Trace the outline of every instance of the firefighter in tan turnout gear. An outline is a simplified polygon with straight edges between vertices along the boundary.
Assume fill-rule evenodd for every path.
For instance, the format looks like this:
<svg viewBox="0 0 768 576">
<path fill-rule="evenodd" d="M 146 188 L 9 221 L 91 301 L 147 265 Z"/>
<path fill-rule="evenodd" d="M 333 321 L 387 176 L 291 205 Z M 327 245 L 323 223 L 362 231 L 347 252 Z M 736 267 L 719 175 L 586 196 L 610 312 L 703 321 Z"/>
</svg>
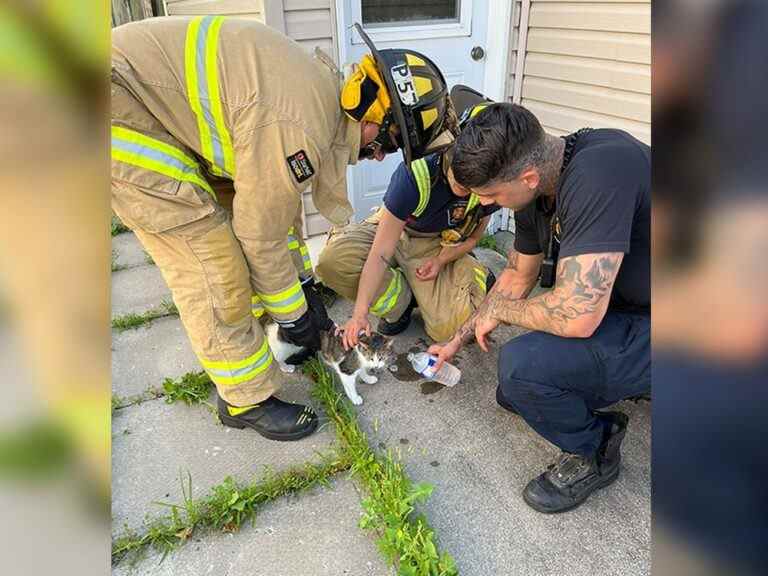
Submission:
<svg viewBox="0 0 768 576">
<path fill-rule="evenodd" d="M 406 122 L 418 66 L 407 63 L 408 51 L 386 50 L 364 58 L 346 84 L 325 54 L 310 55 L 281 33 L 253 21 L 207 16 L 191 18 L 155 18 L 121 26 L 113 31 L 112 76 L 112 203 L 115 213 L 131 228 L 159 267 L 170 290 L 196 355 L 216 386 L 219 397 L 219 414 L 225 426 L 250 427 L 271 440 L 296 440 L 315 431 L 318 419 L 310 407 L 283 402 L 274 396 L 283 378 L 257 318 L 267 313 L 292 343 L 312 349 L 319 348 L 319 330 L 332 326 L 316 291 L 306 248 L 301 241 L 301 192 L 311 184 L 314 203 L 323 215 L 337 225 L 346 224 L 352 212 L 346 194 L 345 168 L 363 158 L 380 159 L 401 147 L 408 160 L 431 139 L 441 140 L 442 118 L 433 119 L 432 130 Z M 218 203 L 213 184 L 221 179 L 233 180 L 235 192 L 231 213 Z"/>
</svg>

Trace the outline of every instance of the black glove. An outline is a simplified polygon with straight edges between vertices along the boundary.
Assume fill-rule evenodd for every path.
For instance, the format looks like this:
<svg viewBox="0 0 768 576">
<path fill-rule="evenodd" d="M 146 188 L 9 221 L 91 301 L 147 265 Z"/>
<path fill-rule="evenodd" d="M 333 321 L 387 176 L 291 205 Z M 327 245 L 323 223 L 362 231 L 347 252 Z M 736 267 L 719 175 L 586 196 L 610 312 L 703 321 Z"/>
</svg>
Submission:
<svg viewBox="0 0 768 576">
<path fill-rule="evenodd" d="M 334 327 L 333 321 L 329 318 L 321 296 L 316 287 L 313 279 L 308 279 L 302 286 L 307 302 L 308 308 L 310 311 L 315 325 L 320 330 L 328 331 Z"/>
<path fill-rule="evenodd" d="M 280 327 L 283 337 L 289 342 L 297 346 L 301 346 L 313 351 L 319 350 L 321 345 L 320 340 L 320 333 L 312 317 L 311 311 L 308 309 L 301 317 L 289 323 L 281 322 Z"/>
</svg>

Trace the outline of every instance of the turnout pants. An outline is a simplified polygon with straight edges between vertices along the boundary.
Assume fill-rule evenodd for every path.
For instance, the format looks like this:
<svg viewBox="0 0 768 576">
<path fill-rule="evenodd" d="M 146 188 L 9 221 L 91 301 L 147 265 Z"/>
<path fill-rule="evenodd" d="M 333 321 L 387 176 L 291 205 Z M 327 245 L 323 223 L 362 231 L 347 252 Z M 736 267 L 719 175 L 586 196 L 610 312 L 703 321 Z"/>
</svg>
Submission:
<svg viewBox="0 0 768 576">
<path fill-rule="evenodd" d="M 613 312 L 609 311 L 591 338 L 565 338 L 541 332 L 531 332 L 510 341 L 499 351 L 497 401 L 501 406 L 516 412 L 539 434 L 565 452 L 591 456 L 595 454 L 603 438 L 604 427 L 600 417 L 593 412 L 626 398 L 650 392 L 650 318 L 646 316 Z"/>
<path fill-rule="evenodd" d="M 282 375 L 273 356 L 258 318 L 265 313 L 263 305 L 253 293 L 249 266 L 239 242 L 233 231 L 229 212 L 216 201 L 216 196 L 192 152 L 171 135 L 124 87 L 112 83 L 112 208 L 125 224 L 131 228 L 159 268 L 169 288 L 194 351 L 225 401 L 236 406 L 247 406 L 264 400 L 281 387 Z M 312 273 L 307 249 L 302 240 L 300 211 L 293 228 L 287 232 L 294 263 L 305 279 Z"/>
<path fill-rule="evenodd" d="M 370 312 L 389 321 L 399 319 L 414 296 L 421 313 L 427 334 L 437 342 L 449 340 L 485 298 L 487 269 L 472 256 L 466 255 L 444 266 L 435 279 L 423 281 L 416 277 L 415 271 L 424 261 L 439 254 L 441 247 L 439 236 L 421 237 L 410 235 L 404 230 L 395 250 L 394 261 L 387 271 L 385 277 L 372 302 Z M 379 218 L 378 213 L 359 224 L 353 224 L 331 232 L 327 243 L 320 255 L 316 269 L 317 276 L 326 285 L 345 298 L 354 301 L 357 295 L 360 276 L 375 237 Z"/>
</svg>

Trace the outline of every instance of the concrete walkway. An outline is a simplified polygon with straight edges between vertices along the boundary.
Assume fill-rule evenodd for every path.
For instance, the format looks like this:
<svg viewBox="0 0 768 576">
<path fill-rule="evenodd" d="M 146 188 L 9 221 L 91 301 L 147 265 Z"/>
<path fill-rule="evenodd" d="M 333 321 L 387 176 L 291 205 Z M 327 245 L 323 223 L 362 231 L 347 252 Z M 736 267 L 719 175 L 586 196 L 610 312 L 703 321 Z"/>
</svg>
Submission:
<svg viewBox="0 0 768 576">
<path fill-rule="evenodd" d="M 615 407 L 630 415 L 630 428 L 623 446 L 622 473 L 618 481 L 575 511 L 557 516 L 539 515 L 526 506 L 519 495 L 524 485 L 556 457 L 557 451 L 518 418 L 495 405 L 496 350 L 517 331 L 503 327 L 495 335 L 494 351 L 486 355 L 475 346 L 463 350 L 457 360 L 464 377 L 456 388 L 444 388 L 414 379 L 403 366 L 403 356 L 412 347 L 424 347 L 426 337 L 417 311 L 410 329 L 395 342 L 401 366 L 397 373 L 384 372 L 376 385 L 357 385 L 364 401 L 357 414 L 373 446 L 399 449 L 412 481 L 433 483 L 435 491 L 423 510 L 437 534 L 439 546 L 453 555 L 462 576 L 514 575 L 650 575 L 650 404 L 625 402 Z M 195 498 L 230 476 L 240 480 L 257 480 L 266 467 L 276 471 L 319 458 L 316 453 L 333 446 L 334 433 L 328 424 L 316 434 L 298 443 L 274 443 L 253 433 L 221 427 L 206 406 L 169 405 L 160 398 L 118 410 L 113 417 L 113 533 L 119 533 L 125 526 L 139 528 L 144 518 L 167 512 L 156 503 L 181 501 L 180 475 L 191 474 Z M 363 511 L 355 484 L 343 472 L 327 487 L 317 488 L 301 496 L 282 499 L 267 505 L 256 519 L 237 533 L 199 536 L 161 562 L 153 555 L 135 567 L 117 565 L 114 574 L 321 576 L 391 574 L 371 537 L 356 526 Z M 113 335 L 113 391 L 120 396 L 136 394 L 151 386 L 161 386 L 164 379 L 200 369 L 177 317 L 156 320 L 148 327 Z M 113 238 L 119 263 L 131 267 L 113 274 L 113 315 L 146 311 L 169 296 L 156 267 L 147 264 L 132 233 Z M 308 380 L 292 375 L 283 396 L 294 401 L 308 402 Z M 339 299 L 329 311 L 336 322 L 344 322 L 352 307 Z M 308 243 L 313 261 L 322 246 L 322 238 Z M 496 269 L 504 263 L 493 252 L 482 254 Z"/>
</svg>

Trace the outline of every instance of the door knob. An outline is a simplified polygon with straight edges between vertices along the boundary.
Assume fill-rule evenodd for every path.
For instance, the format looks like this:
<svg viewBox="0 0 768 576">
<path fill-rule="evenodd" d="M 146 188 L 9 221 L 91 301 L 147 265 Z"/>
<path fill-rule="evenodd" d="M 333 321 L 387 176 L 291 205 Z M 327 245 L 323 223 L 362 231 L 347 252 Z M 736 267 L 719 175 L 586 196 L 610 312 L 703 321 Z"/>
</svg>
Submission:
<svg viewBox="0 0 768 576">
<path fill-rule="evenodd" d="M 470 53 L 473 60 L 478 61 L 483 59 L 485 55 L 485 52 L 483 48 L 479 46 L 476 46 L 472 48 L 471 53 Z"/>
</svg>

